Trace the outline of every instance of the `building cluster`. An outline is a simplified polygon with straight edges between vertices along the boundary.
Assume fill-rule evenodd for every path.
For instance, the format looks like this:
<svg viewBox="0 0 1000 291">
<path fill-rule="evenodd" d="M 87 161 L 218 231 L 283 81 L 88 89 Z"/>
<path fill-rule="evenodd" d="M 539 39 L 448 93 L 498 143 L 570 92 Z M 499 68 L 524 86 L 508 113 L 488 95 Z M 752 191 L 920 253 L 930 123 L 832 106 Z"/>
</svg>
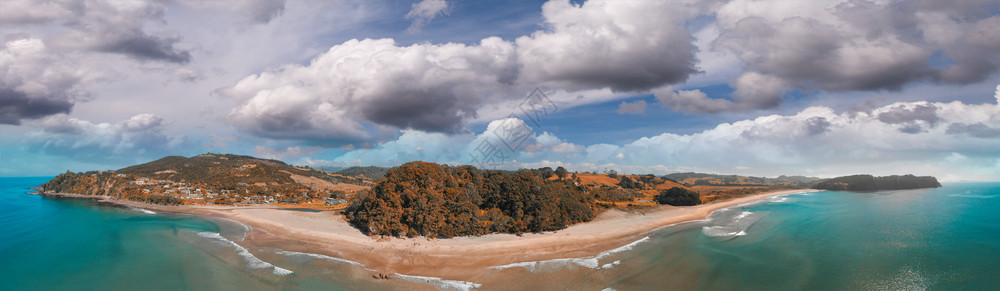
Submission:
<svg viewBox="0 0 1000 291">
<path fill-rule="evenodd" d="M 168 180 L 161 180 L 139 177 L 127 182 L 145 194 L 165 195 L 184 200 L 189 204 L 268 204 L 277 203 L 296 204 L 304 202 L 323 203 L 327 205 L 335 205 L 346 203 L 346 200 L 337 198 L 329 198 L 330 190 L 313 191 L 307 188 L 299 188 L 293 184 L 268 186 L 261 183 L 252 183 L 238 182 L 233 189 L 218 189 L 202 183 L 179 182 Z M 129 178 L 123 174 L 117 174 L 121 178 Z"/>
</svg>

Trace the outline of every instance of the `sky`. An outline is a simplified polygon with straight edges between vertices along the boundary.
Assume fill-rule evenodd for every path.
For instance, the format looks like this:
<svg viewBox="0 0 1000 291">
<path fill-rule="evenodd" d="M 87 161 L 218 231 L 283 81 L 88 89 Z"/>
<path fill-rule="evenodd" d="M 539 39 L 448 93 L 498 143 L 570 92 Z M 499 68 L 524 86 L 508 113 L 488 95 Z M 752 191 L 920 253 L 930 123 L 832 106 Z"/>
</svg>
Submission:
<svg viewBox="0 0 1000 291">
<path fill-rule="evenodd" d="M 504 169 L 564 166 L 571 171 L 668 174 L 688 171 L 759 176 L 798 175 L 829 177 L 860 173 L 933 175 L 944 181 L 1000 181 L 1000 0 L 787 1 L 781 0 L 559 1 L 350 1 L 299 0 L 41 1 L 0 0 L 0 176 L 52 176 L 63 172 L 116 169 L 170 155 L 191 156 L 208 152 L 243 154 L 325 169 L 364 165 L 393 166 L 416 160 Z"/>
</svg>

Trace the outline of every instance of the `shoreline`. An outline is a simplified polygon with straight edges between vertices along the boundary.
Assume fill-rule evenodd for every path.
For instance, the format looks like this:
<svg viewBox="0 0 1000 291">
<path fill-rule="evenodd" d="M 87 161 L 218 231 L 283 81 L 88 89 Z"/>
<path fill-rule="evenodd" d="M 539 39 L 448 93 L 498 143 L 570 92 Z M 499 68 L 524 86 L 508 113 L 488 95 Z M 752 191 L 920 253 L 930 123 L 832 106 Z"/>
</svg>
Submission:
<svg viewBox="0 0 1000 291">
<path fill-rule="evenodd" d="M 459 237 L 446 239 L 369 237 L 349 225 L 339 213 L 334 211 L 308 212 L 283 210 L 275 207 L 217 206 L 169 206 L 122 200 L 110 197 L 62 193 L 35 193 L 44 196 L 97 200 L 102 203 L 159 211 L 190 214 L 235 220 L 250 227 L 250 231 L 241 244 L 258 248 L 276 248 L 285 251 L 318 254 L 355 262 L 374 272 L 402 274 L 478 282 L 486 271 L 494 267 L 558 259 L 594 257 L 604 252 L 632 244 L 654 231 L 667 226 L 703 219 L 717 210 L 755 202 L 765 198 L 816 190 L 810 189 L 795 189 L 766 192 L 733 199 L 694 206 L 678 207 L 664 205 L 632 212 L 608 209 L 589 222 L 579 223 L 558 231 L 518 235 L 510 234 L 493 234 L 476 237 Z"/>
</svg>

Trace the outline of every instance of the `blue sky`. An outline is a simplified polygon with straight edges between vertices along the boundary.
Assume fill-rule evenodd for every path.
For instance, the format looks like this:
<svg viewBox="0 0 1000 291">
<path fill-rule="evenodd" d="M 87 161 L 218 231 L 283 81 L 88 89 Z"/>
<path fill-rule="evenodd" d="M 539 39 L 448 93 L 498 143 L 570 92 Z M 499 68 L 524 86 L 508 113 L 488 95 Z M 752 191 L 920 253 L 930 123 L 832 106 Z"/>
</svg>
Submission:
<svg viewBox="0 0 1000 291">
<path fill-rule="evenodd" d="M 45 176 L 70 171 L 115 169 L 165 156 L 221 152 L 252 155 L 318 167 L 362 165 L 394 166 L 412 159 L 510 169 L 562 165 L 574 171 L 615 171 L 662 174 L 689 171 L 768 176 L 799 174 L 825 177 L 855 173 L 936 175 L 944 181 L 997 180 L 1000 171 L 1000 113 L 997 92 L 1000 81 L 1000 3 L 993 1 L 957 1 L 943 6 L 936 1 L 783 1 L 779 0 L 687 1 L 307 1 L 285 0 L 221 1 L 41 1 L 1 0 L 0 17 L 0 176 Z M 552 108 L 531 121 L 518 106 L 538 88 Z M 493 153 L 496 162 L 481 164 L 485 146 L 502 144 L 510 136 L 524 137 L 517 147 Z M 531 128 L 526 134 L 515 134 L 511 128 Z"/>
</svg>

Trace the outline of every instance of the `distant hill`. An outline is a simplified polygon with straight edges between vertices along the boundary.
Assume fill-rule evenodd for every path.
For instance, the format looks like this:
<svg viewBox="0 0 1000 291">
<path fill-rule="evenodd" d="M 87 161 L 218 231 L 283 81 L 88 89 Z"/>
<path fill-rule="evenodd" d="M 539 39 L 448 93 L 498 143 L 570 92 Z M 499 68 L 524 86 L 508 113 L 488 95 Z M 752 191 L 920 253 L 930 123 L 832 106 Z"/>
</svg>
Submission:
<svg viewBox="0 0 1000 291">
<path fill-rule="evenodd" d="M 383 178 L 387 172 L 390 168 L 374 166 L 354 166 L 342 170 L 336 171 L 336 173 L 347 176 L 357 177 L 358 176 L 362 176 L 373 179 Z"/>
<path fill-rule="evenodd" d="M 818 181 L 812 188 L 839 191 L 843 190 L 850 191 L 868 191 L 931 188 L 942 187 L 936 178 L 931 176 L 897 175 L 878 177 L 870 175 L 851 175 Z"/>
<path fill-rule="evenodd" d="M 663 178 L 669 179 L 688 186 L 706 186 L 710 185 L 725 186 L 752 186 L 785 187 L 802 188 L 806 187 L 822 179 L 816 177 L 796 176 L 780 176 L 776 178 L 757 177 L 733 175 L 724 175 L 690 172 L 684 173 L 674 173 L 663 176 Z"/>
</svg>

